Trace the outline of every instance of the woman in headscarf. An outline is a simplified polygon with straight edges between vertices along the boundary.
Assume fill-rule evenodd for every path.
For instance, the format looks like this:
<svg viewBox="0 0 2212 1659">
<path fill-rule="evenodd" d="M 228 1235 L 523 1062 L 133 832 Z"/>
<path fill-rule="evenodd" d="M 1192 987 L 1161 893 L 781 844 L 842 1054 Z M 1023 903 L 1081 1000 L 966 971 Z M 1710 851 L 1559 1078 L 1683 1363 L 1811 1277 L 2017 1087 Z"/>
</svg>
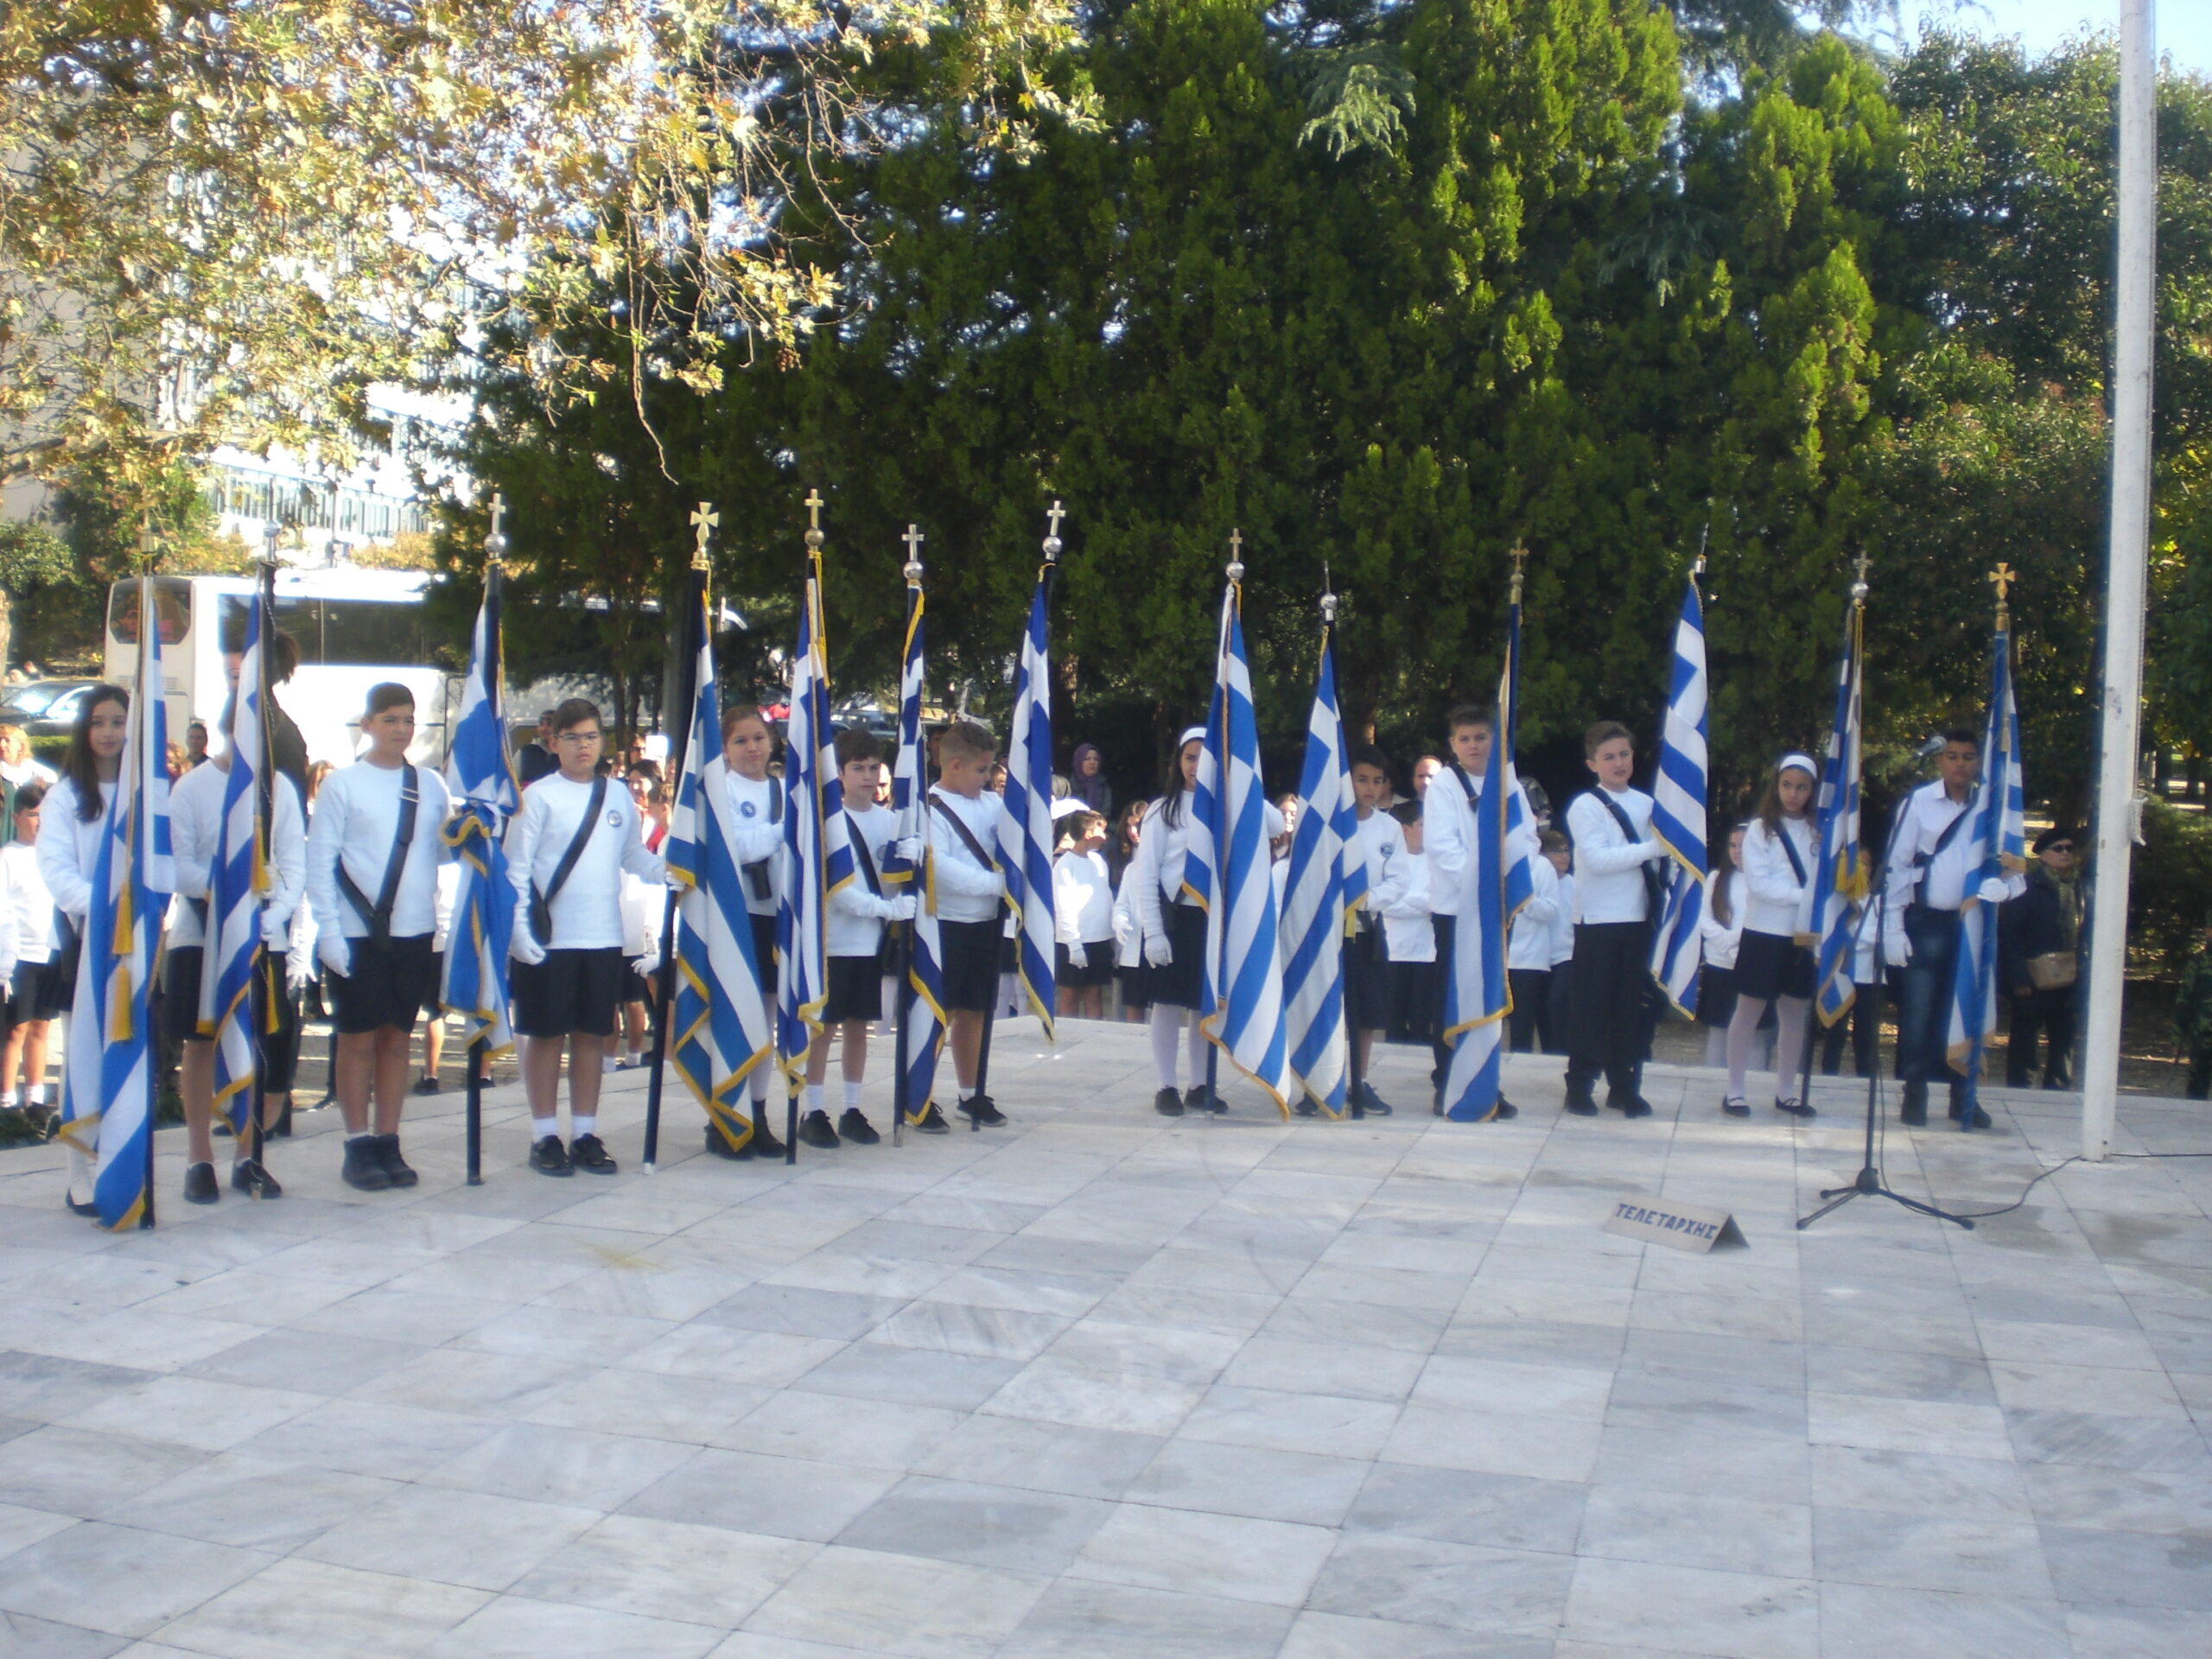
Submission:
<svg viewBox="0 0 2212 1659">
<path fill-rule="evenodd" d="M 1086 743 L 1076 747 L 1071 759 L 1069 798 L 1082 801 L 1090 810 L 1110 819 L 1112 797 L 1103 775 L 1102 753 L 1095 746 Z"/>
</svg>

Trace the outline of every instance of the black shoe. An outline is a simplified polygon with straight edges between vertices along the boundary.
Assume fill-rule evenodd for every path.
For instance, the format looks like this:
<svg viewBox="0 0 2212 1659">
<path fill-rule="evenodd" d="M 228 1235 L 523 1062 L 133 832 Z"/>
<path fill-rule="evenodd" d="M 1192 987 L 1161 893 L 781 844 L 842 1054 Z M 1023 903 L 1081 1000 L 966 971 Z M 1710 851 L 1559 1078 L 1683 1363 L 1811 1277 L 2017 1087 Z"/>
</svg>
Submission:
<svg viewBox="0 0 2212 1659">
<path fill-rule="evenodd" d="M 283 1196 L 283 1187 L 257 1160 L 247 1159 L 233 1162 L 231 1182 L 234 1190 L 256 1198 L 264 1200 L 278 1198 Z"/>
<path fill-rule="evenodd" d="M 618 1173 L 619 1166 L 607 1152 L 600 1138 L 594 1133 L 575 1136 L 568 1148 L 569 1160 L 572 1167 L 596 1175 L 611 1176 Z"/>
<path fill-rule="evenodd" d="M 705 1133 L 705 1150 L 709 1154 L 730 1160 L 748 1160 L 753 1156 L 753 1145 L 750 1140 L 741 1146 L 733 1147 L 718 1128 L 710 1122 Z"/>
<path fill-rule="evenodd" d="M 1317 1115 L 1317 1109 L 1310 1100 L 1301 1099 L 1292 1108 L 1297 1116 L 1313 1116 Z M 1355 1116 L 1358 1115 L 1360 1109 L 1355 1105 L 1352 1109 Z M 1178 1109 L 1180 1110 L 1179 1099 Z"/>
<path fill-rule="evenodd" d="M 940 1135 L 950 1133 L 950 1126 L 933 1101 L 929 1103 L 921 1116 L 911 1120 L 910 1126 L 919 1133 Z"/>
<path fill-rule="evenodd" d="M 378 1156 L 374 1135 L 347 1139 L 345 1147 L 341 1179 L 349 1185 L 365 1192 L 387 1190 L 392 1184 Z"/>
<path fill-rule="evenodd" d="M 1949 1109 L 1949 1116 L 1954 1122 L 1963 1122 L 1966 1128 L 1973 1129 L 1985 1129 L 1993 1127 L 1993 1121 L 1988 1114 L 1977 1104 L 1971 1109 L 1971 1122 L 1966 1122 L 1967 1109 L 1963 1102 L 1954 1100 Z"/>
<path fill-rule="evenodd" d="M 1501 1096 L 1488 1116 L 1488 1121 L 1508 1121 L 1518 1117 L 1518 1108 Z"/>
<path fill-rule="evenodd" d="M 1210 1111 L 1217 1115 L 1225 1115 L 1228 1109 L 1225 1102 L 1218 1094 L 1204 1084 L 1197 1084 L 1185 1091 L 1184 1101 L 1186 1109 Z"/>
<path fill-rule="evenodd" d="M 1185 1109 L 1182 1095 L 1173 1086 L 1160 1088 L 1156 1093 L 1154 1103 L 1155 1109 L 1160 1116 L 1171 1117 L 1184 1116 Z"/>
<path fill-rule="evenodd" d="M 196 1205 L 213 1205 L 219 1199 L 219 1188 L 211 1163 L 195 1162 L 188 1166 L 184 1179 L 183 1196 L 186 1202 Z"/>
<path fill-rule="evenodd" d="M 1751 1109 L 1745 1097 L 1731 1096 L 1724 1097 L 1721 1108 L 1725 1114 L 1732 1116 L 1741 1118 L 1749 1116 Z"/>
<path fill-rule="evenodd" d="M 72 1213 L 81 1217 L 97 1217 L 99 1213 L 97 1203 L 79 1201 L 65 1189 L 65 1204 Z"/>
<path fill-rule="evenodd" d="M 784 1143 L 776 1137 L 762 1119 L 756 1119 L 752 1143 L 755 1157 L 768 1159 L 785 1157 L 787 1149 Z"/>
<path fill-rule="evenodd" d="M 833 1149 L 840 1145 L 838 1135 L 828 1118 L 825 1111 L 818 1109 L 804 1114 L 798 1125 L 797 1137 L 803 1145 L 823 1149 Z"/>
<path fill-rule="evenodd" d="M 1580 1116 L 1593 1116 L 1599 1114 L 1599 1109 L 1592 1096 L 1586 1093 L 1571 1094 L 1567 1096 L 1564 1109 L 1569 1114 Z"/>
<path fill-rule="evenodd" d="M 1635 1119 L 1652 1115 L 1653 1108 L 1638 1095 L 1630 1094 L 1624 1098 L 1617 1098 L 1610 1095 L 1606 1103 L 1607 1108 L 1620 1111 L 1625 1118 Z"/>
<path fill-rule="evenodd" d="M 556 1135 L 549 1135 L 535 1139 L 529 1159 L 529 1166 L 547 1176 L 565 1178 L 575 1173 L 569 1155 Z"/>
<path fill-rule="evenodd" d="M 41 1141 L 53 1139 L 57 1116 L 51 1108 L 42 1103 L 25 1103 L 19 1109 L 26 1122 L 40 1135 Z"/>
<path fill-rule="evenodd" d="M 974 1122 L 984 1127 L 999 1127 L 1008 1121 L 987 1095 L 978 1093 L 958 1103 L 957 1109 Z"/>
<path fill-rule="evenodd" d="M 376 1155 L 387 1178 L 388 1185 L 394 1189 L 413 1187 L 420 1181 L 417 1173 L 408 1165 L 402 1155 L 398 1134 L 395 1133 L 374 1137 Z"/>
<path fill-rule="evenodd" d="M 1795 1098 L 1786 1100 L 1777 1099 L 1773 1103 L 1775 1110 L 1802 1119 L 1812 1119 L 1817 1116 L 1816 1109 L 1808 1103 Z"/>
<path fill-rule="evenodd" d="M 843 1140 L 855 1144 L 872 1145 L 880 1143 L 881 1137 L 859 1108 L 847 1108 L 836 1123 L 837 1133 Z"/>
<path fill-rule="evenodd" d="M 1393 1115 L 1393 1108 L 1380 1097 L 1370 1084 L 1363 1083 L 1358 1086 L 1362 1109 L 1365 1115 L 1386 1116 Z"/>
<path fill-rule="evenodd" d="M 411 1090 L 416 1096 L 435 1096 L 442 1092 L 440 1082 L 435 1076 L 425 1075 L 417 1079 Z"/>
<path fill-rule="evenodd" d="M 1926 1127 L 1928 1122 L 1928 1114 L 1924 1101 L 1916 1103 L 1908 1099 L 1900 1108 L 1900 1120 L 1904 1126 L 1914 1128 Z"/>
<path fill-rule="evenodd" d="M 293 1119 L 294 1106 L 288 1095 L 286 1103 L 281 1110 L 275 1124 L 268 1132 L 270 1136 L 276 1138 L 290 1138 L 294 1135 Z"/>
</svg>

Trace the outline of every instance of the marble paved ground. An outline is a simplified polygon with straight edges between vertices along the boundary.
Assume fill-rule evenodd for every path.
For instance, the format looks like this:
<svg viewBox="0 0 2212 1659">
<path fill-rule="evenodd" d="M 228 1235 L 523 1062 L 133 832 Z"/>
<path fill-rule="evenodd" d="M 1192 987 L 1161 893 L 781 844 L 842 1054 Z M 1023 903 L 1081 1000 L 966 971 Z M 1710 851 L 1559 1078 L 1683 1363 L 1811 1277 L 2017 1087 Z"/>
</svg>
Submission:
<svg viewBox="0 0 2212 1659">
<path fill-rule="evenodd" d="M 64 1214 L 48 1150 L 0 1156 L 0 1654 L 839 1659 L 840 1656 L 1602 1659 L 1660 1654 L 1808 1659 L 2212 1654 L 2212 1160 L 2074 1165 L 1970 1234 L 1866 1199 L 1800 1235 L 1792 1217 L 1858 1165 L 1854 1089 L 1823 1093 L 1818 1127 L 1722 1120 L 1709 1074 L 1654 1073 L 1650 1121 L 1563 1118 L 1554 1063 L 1516 1063 L 1516 1124 L 1450 1127 L 1421 1110 L 1414 1057 L 1389 1055 L 1376 1081 L 1414 1111 L 1364 1124 L 1278 1123 L 1241 1087 L 1224 1121 L 1157 1119 L 1141 1033 L 1073 1024 L 1055 1058 L 1016 1028 L 1000 1043 L 997 1094 L 1013 1128 L 809 1156 L 795 1170 L 702 1160 L 695 1112 L 677 1100 L 662 1169 L 639 1174 L 643 1090 L 625 1078 L 607 1112 L 621 1177 L 551 1181 L 526 1171 L 514 1090 L 491 1113 L 489 1182 L 462 1185 L 455 1098 L 410 1132 L 425 1182 L 409 1195 L 358 1196 L 335 1182 L 336 1141 L 320 1132 L 277 1147 L 282 1202 L 187 1209 L 172 1135 L 162 1135 L 162 1228 L 116 1239 Z M 1990 1209 L 2075 1147 L 2069 1097 L 1997 1097 L 1999 1134 L 1890 1135 L 1886 1167 L 1905 1190 Z M 1601 1232 L 1615 1197 L 1635 1192 L 1734 1210 L 1751 1248 L 1696 1257 Z M 2124 1147 L 2212 1151 L 2202 1107 L 2128 1100 Z"/>
</svg>

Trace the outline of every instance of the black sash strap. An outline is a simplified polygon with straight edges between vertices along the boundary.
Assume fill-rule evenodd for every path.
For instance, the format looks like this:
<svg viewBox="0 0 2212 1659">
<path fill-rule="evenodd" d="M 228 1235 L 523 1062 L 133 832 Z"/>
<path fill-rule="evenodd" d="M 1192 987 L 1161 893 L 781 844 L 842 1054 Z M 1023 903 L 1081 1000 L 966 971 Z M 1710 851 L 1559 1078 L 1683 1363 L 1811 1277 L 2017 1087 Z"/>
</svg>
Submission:
<svg viewBox="0 0 2212 1659">
<path fill-rule="evenodd" d="M 1448 769 L 1459 782 L 1467 804 L 1471 810 L 1479 805 L 1479 795 L 1471 777 L 1456 760 L 1449 764 Z"/>
<path fill-rule="evenodd" d="M 388 857 L 378 898 L 372 906 L 346 872 L 342 856 L 337 861 L 337 882 L 343 895 L 368 925 L 372 946 L 381 950 L 390 945 L 391 916 L 410 850 L 419 809 L 420 791 L 416 768 L 410 764 L 404 766 L 398 818 L 393 849 Z"/>
<path fill-rule="evenodd" d="M 607 792 L 606 776 L 594 776 L 584 816 L 556 867 L 546 890 L 541 893 L 533 881 L 531 892 L 531 922 L 533 935 L 539 944 L 549 948 L 551 932 L 550 905 L 563 887 L 595 830 Z"/>
<path fill-rule="evenodd" d="M 1782 845 L 1798 885 L 1802 888 L 1808 885 L 1808 875 L 1801 856 L 1795 847 L 1794 842 L 1789 834 L 1786 821 L 1783 827 L 1775 832 Z"/>
<path fill-rule="evenodd" d="M 881 883 L 873 853 L 869 848 L 865 836 L 850 812 L 844 813 L 847 821 L 849 838 L 869 893 L 879 898 L 882 896 Z"/>
<path fill-rule="evenodd" d="M 1638 867 L 1646 889 L 1648 907 L 1647 918 L 1656 923 L 1664 911 L 1664 880 L 1660 869 L 1654 861 L 1646 861 Z M 1626 814 L 1605 790 L 1600 788 L 1590 791 L 1614 819 L 1628 843 L 1632 846 L 1641 841 Z"/>
<path fill-rule="evenodd" d="M 753 898 L 765 901 L 774 895 L 770 860 L 763 859 L 746 864 L 742 868 Z M 780 823 L 783 815 L 784 798 L 781 780 L 772 776 L 769 779 L 771 804 L 769 817 L 771 824 Z"/>
<path fill-rule="evenodd" d="M 971 830 L 937 791 L 931 790 L 929 803 L 953 828 L 958 837 L 983 871 L 995 874 L 999 868 L 998 861 L 987 852 Z"/>
<path fill-rule="evenodd" d="M 1910 861 L 1911 878 L 1907 889 L 1910 902 L 1917 902 L 1917 893 L 1929 865 L 1946 850 L 1974 811 L 1974 797 L 1970 795 L 1967 801 L 1940 833 L 1932 848 L 1915 853 Z M 1906 804 L 1910 807 L 1910 798 Z"/>
</svg>

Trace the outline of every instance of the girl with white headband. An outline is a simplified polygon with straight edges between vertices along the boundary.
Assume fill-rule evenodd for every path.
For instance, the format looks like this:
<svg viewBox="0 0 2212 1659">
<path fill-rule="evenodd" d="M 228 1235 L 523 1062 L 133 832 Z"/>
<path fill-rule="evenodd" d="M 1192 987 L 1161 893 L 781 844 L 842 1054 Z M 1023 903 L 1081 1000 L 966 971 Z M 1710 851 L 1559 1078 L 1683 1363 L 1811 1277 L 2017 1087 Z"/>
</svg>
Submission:
<svg viewBox="0 0 2212 1659">
<path fill-rule="evenodd" d="M 1192 802 L 1205 730 L 1194 726 L 1182 733 L 1160 798 L 1146 810 L 1135 853 L 1124 879 L 1141 936 L 1151 1042 L 1160 1085 L 1153 1103 L 1162 1116 L 1181 1116 L 1186 1109 L 1223 1110 L 1217 1096 L 1208 1096 L 1204 1082 L 1206 1040 L 1198 1018 L 1205 936 L 1205 912 L 1185 887 L 1182 880 L 1192 836 L 1198 831 Z M 1186 1092 L 1177 1088 L 1177 1034 L 1187 1014 L 1189 1020 L 1185 1042 L 1190 1084 Z"/>
<path fill-rule="evenodd" d="M 1722 1108 L 1730 1116 L 1748 1116 L 1745 1076 L 1754 1036 L 1770 1003 L 1777 1009 L 1775 1109 L 1808 1119 L 1815 1109 L 1792 1091 L 1802 1054 L 1815 970 L 1812 953 L 1797 940 L 1809 931 L 1812 878 L 1816 850 L 1811 810 L 1818 767 L 1808 754 L 1793 751 L 1782 756 L 1768 779 L 1756 815 L 1745 831 L 1742 851 L 1743 926 L 1735 967 L 1737 1004 L 1727 1033 L 1728 1090 Z"/>
</svg>

